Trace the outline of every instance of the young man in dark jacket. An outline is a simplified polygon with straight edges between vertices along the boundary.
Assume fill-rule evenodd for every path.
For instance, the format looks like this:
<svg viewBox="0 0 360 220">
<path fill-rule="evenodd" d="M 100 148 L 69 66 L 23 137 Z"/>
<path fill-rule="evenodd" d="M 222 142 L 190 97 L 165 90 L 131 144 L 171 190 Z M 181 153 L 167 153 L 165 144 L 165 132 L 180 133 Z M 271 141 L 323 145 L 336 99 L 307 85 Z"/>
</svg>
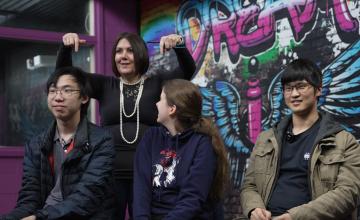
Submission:
<svg viewBox="0 0 360 220">
<path fill-rule="evenodd" d="M 241 203 L 244 214 L 252 220 L 267 220 L 271 219 L 282 220 L 345 220 L 356 219 L 356 209 L 359 196 L 360 176 L 360 147 L 353 135 L 345 131 L 343 127 L 332 119 L 329 115 L 320 113 L 317 109 L 318 99 L 321 93 L 322 85 L 322 74 L 315 64 L 308 60 L 301 59 L 291 62 L 282 75 L 283 96 L 286 104 L 292 111 L 292 115 L 284 119 L 272 128 L 260 134 L 253 151 L 241 191 Z"/>
<path fill-rule="evenodd" d="M 81 70 L 74 67 L 67 67 L 58 70 L 49 77 L 46 88 L 48 108 L 54 116 L 55 120 L 48 130 L 31 140 L 25 147 L 22 187 L 20 191 L 16 207 L 13 211 L 0 219 L 20 219 L 24 220 L 45 219 L 112 219 L 113 206 L 112 193 L 112 172 L 114 153 L 112 137 L 104 130 L 88 122 L 86 118 L 86 113 L 89 102 L 87 94 L 87 82 Z"/>
</svg>

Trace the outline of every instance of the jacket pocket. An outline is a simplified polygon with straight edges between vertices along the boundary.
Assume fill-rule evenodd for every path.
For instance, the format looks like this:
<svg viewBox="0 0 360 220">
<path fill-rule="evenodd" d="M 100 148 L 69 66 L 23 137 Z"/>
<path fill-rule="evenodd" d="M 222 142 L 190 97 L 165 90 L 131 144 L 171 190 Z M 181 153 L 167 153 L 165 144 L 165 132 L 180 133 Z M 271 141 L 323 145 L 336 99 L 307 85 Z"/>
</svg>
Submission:
<svg viewBox="0 0 360 220">
<path fill-rule="evenodd" d="M 325 155 L 320 155 L 319 158 L 320 163 L 319 164 L 319 171 L 320 179 L 324 186 L 330 189 L 332 188 L 335 183 L 337 179 L 338 174 L 340 165 L 345 161 L 344 155 L 340 152 L 335 152 Z"/>
<path fill-rule="evenodd" d="M 269 174 L 271 169 L 270 169 L 272 161 L 274 148 L 271 148 L 258 147 L 254 149 L 255 157 L 254 166 L 254 170 L 256 174 Z"/>
</svg>

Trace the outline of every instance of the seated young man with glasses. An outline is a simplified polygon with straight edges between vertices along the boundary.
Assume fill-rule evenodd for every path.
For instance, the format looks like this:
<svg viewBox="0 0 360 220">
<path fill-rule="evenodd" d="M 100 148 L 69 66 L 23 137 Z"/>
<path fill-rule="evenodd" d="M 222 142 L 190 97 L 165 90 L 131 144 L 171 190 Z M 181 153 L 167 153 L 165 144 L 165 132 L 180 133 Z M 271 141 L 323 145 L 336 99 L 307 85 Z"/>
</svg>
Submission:
<svg viewBox="0 0 360 220">
<path fill-rule="evenodd" d="M 48 107 L 55 119 L 48 130 L 32 139 L 25 147 L 22 187 L 20 191 L 16 207 L 12 212 L 0 219 L 21 219 L 25 220 L 44 219 L 112 219 L 113 211 L 113 184 L 112 175 L 114 155 L 113 141 L 111 135 L 104 130 L 88 122 L 86 116 L 89 100 L 87 93 L 87 81 L 82 71 L 74 67 L 67 67 L 58 70 L 49 77 L 46 88 Z"/>
<path fill-rule="evenodd" d="M 306 220 L 313 219 L 324 220 L 331 219 L 342 220 L 356 219 L 356 211 L 360 182 L 360 147 L 353 135 L 347 132 L 327 114 L 319 112 L 317 108 L 318 101 L 322 88 L 322 73 L 315 64 L 308 60 L 298 59 L 289 64 L 283 73 L 281 80 L 285 103 L 292 111 L 292 115 L 285 118 L 272 128 L 263 132 L 259 136 L 250 158 L 250 161 L 241 190 L 241 203 L 244 215 L 253 220 L 266 220 L 270 219 L 283 220 Z"/>
</svg>

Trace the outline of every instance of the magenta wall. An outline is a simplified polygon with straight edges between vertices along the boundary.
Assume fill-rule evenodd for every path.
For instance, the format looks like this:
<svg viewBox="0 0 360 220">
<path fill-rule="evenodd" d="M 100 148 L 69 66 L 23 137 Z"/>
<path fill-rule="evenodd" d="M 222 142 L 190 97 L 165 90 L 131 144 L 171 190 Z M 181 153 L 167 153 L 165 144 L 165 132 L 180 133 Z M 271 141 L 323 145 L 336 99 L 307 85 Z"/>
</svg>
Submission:
<svg viewBox="0 0 360 220">
<path fill-rule="evenodd" d="M 95 1 L 96 12 L 99 16 L 96 19 L 96 28 L 96 33 L 97 42 L 99 42 L 96 46 L 96 55 L 99 59 L 96 60 L 96 71 L 99 73 L 103 73 L 107 75 L 112 75 L 111 60 L 111 51 L 114 43 L 119 33 L 124 32 L 128 32 L 139 33 L 139 24 L 138 5 L 137 1 L 125 0 L 126 1 L 100 0 Z"/>
<path fill-rule="evenodd" d="M 96 72 L 103 73 L 108 75 L 112 74 L 111 67 L 111 52 L 112 46 L 118 34 L 125 31 L 130 32 L 138 32 L 138 13 L 136 1 L 126 0 L 122 1 L 98 0 L 94 0 L 96 17 L 95 15 L 95 36 L 96 40 L 95 45 L 95 58 Z M 17 195 L 21 185 L 22 171 L 22 164 L 24 151 L 23 147 L 0 147 L 0 214 L 6 213 L 13 209 L 16 203 Z M 42 32 L 34 31 L 35 35 Z M 42 39 L 40 35 L 38 39 Z"/>
<path fill-rule="evenodd" d="M 19 189 L 21 184 L 22 171 L 23 149 L 24 148 L 14 147 L 12 148 L 0 148 L 0 207 L 0 213 L 4 213 L 12 209 L 16 203 L 17 195 Z"/>
</svg>

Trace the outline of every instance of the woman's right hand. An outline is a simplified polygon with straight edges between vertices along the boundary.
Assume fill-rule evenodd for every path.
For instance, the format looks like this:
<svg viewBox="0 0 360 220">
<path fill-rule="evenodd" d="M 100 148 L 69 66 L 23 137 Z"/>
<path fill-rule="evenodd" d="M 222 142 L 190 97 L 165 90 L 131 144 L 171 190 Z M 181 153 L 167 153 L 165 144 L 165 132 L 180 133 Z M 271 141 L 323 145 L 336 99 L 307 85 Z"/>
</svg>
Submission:
<svg viewBox="0 0 360 220">
<path fill-rule="evenodd" d="M 63 44 L 66 46 L 70 46 L 74 47 L 75 52 L 77 52 L 81 44 L 85 44 L 86 42 L 86 40 L 84 39 L 80 39 L 77 33 L 67 33 L 62 37 L 63 41 Z"/>
</svg>

